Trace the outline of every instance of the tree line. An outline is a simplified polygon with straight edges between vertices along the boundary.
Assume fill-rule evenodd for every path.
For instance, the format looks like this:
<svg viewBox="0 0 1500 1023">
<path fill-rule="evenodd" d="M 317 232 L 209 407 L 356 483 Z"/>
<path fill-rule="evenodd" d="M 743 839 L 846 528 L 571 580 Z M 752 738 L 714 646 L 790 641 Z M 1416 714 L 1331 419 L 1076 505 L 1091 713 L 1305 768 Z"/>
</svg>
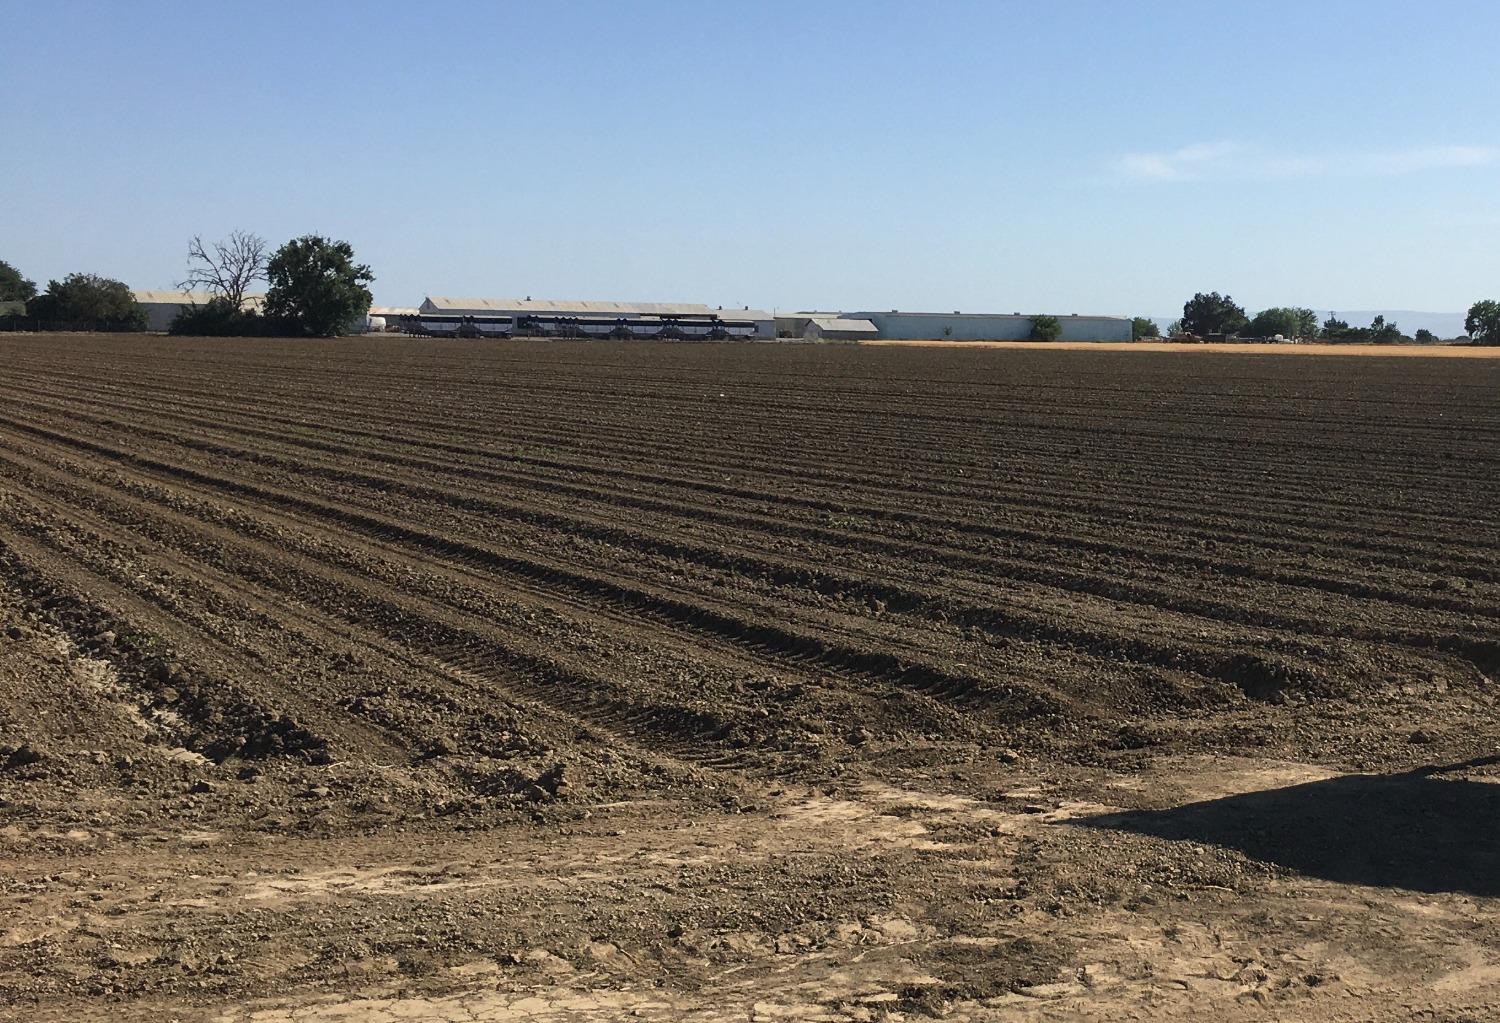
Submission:
<svg viewBox="0 0 1500 1023">
<path fill-rule="evenodd" d="M 1424 327 L 1408 338 L 1394 321 L 1386 321 L 1383 315 L 1377 315 L 1368 327 L 1356 327 L 1332 315 L 1319 324 L 1314 310 L 1301 307 L 1274 307 L 1262 310 L 1252 317 L 1228 295 L 1199 292 L 1185 303 L 1182 318 L 1169 325 L 1168 336 L 1272 338 L 1278 335 L 1286 339 L 1311 338 L 1337 342 L 1394 343 L 1406 341 L 1433 343 L 1440 340 Z M 1475 343 L 1500 346 L 1500 301 L 1483 300 L 1473 304 L 1466 315 L 1465 330 Z M 1145 317 L 1133 320 L 1133 334 L 1136 339 L 1161 336 L 1156 324 Z"/>
<path fill-rule="evenodd" d="M 290 240 L 270 255 L 264 238 L 236 230 L 224 240 L 206 245 L 199 236 L 189 241 L 189 274 L 178 286 L 185 292 L 198 290 L 211 296 L 205 304 L 186 306 L 170 326 L 173 334 L 221 336 L 333 336 L 343 332 L 371 307 L 373 274 L 368 266 L 356 263 L 349 243 L 311 234 Z M 1395 343 L 1407 340 L 1428 344 L 1439 340 L 1429 331 L 1420 328 L 1409 340 L 1396 324 L 1378 315 L 1368 327 L 1355 327 L 1332 315 L 1320 325 L 1313 310 L 1300 307 L 1271 307 L 1251 316 L 1227 294 L 1198 292 L 1184 304 L 1182 318 L 1169 325 L 1168 336 L 1314 338 L 1339 342 Z M 28 318 L 43 324 L 85 324 L 100 330 L 145 330 L 146 317 L 127 284 L 94 274 L 76 273 L 52 281 L 42 293 L 12 265 L 0 259 L 0 317 L 20 306 Z M 1474 302 L 1466 314 L 1465 329 L 1475 343 L 1500 346 L 1500 300 Z M 1056 317 L 1040 316 L 1033 319 L 1031 337 L 1036 340 L 1055 340 L 1062 331 Z M 1155 321 L 1138 316 L 1131 321 L 1134 340 L 1163 336 Z M 268 284 L 263 306 L 255 308 L 246 300 L 257 281 Z"/>
<path fill-rule="evenodd" d="M 183 292 L 200 291 L 210 296 L 205 303 L 186 305 L 171 324 L 170 333 L 186 335 L 324 337 L 345 333 L 370 308 L 373 298 L 368 286 L 375 278 L 368 265 L 357 263 L 350 243 L 312 234 L 292 239 L 271 253 L 265 240 L 249 232 L 235 231 L 222 241 L 206 244 L 197 236 L 188 243 L 188 277 L 177 285 Z M 43 292 L 12 265 L 0 259 L 0 314 L 21 307 L 26 317 L 40 324 L 68 324 L 108 331 L 140 331 L 146 329 L 146 316 L 127 284 L 92 273 L 73 273 L 49 283 Z M 263 303 L 257 306 L 247 300 L 257 281 L 267 285 Z"/>
</svg>

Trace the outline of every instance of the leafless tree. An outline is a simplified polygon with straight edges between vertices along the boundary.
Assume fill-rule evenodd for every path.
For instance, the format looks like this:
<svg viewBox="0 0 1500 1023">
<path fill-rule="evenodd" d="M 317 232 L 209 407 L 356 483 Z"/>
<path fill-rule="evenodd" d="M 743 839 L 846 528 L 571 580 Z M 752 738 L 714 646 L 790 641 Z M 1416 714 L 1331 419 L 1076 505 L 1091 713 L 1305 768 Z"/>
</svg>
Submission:
<svg viewBox="0 0 1500 1023">
<path fill-rule="evenodd" d="M 215 297 L 224 299 L 235 309 L 239 309 L 250 286 L 257 280 L 267 281 L 267 242 L 253 233 L 235 230 L 226 239 L 206 247 L 200 236 L 195 236 L 189 244 L 189 272 L 186 280 L 179 284 L 180 290 L 204 289 Z"/>
</svg>

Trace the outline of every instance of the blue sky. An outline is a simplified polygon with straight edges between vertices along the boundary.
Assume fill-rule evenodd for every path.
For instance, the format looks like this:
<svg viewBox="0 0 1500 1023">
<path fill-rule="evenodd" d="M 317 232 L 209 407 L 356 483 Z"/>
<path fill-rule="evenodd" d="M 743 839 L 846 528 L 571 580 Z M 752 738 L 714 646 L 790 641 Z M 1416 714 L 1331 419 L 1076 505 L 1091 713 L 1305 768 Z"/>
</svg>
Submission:
<svg viewBox="0 0 1500 1023">
<path fill-rule="evenodd" d="M 187 238 L 248 228 L 276 242 L 311 230 L 348 239 L 375 271 L 378 304 L 414 304 L 427 294 L 676 300 L 769 307 L 1165 313 L 1197 290 L 1226 290 L 1247 305 L 1454 310 L 1500 291 L 1500 59 L 1500 5 L 1492 2 L 877 2 L 279 3 L 178 4 L 0 0 L 6 44 L 0 67 L 7 122 L 0 134 L 0 255 L 40 282 L 76 269 L 104 273 L 141 287 L 168 287 L 183 273 Z"/>
</svg>

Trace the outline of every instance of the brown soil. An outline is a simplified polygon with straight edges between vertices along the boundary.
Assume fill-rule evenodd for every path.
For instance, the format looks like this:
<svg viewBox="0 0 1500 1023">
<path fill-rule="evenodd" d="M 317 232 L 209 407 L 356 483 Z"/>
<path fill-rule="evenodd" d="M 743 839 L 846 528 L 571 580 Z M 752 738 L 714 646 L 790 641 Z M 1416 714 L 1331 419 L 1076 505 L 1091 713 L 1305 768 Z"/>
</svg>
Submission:
<svg viewBox="0 0 1500 1023">
<path fill-rule="evenodd" d="M 1500 363 L 1285 357 L 1196 361 L 1137 351 L 348 340 L 304 343 L 52 336 L 0 340 L 0 1003 L 21 1020 L 1003 1019 L 1483 1020 L 1500 1009 L 1500 733 L 1492 679 L 1500 664 Z"/>
</svg>

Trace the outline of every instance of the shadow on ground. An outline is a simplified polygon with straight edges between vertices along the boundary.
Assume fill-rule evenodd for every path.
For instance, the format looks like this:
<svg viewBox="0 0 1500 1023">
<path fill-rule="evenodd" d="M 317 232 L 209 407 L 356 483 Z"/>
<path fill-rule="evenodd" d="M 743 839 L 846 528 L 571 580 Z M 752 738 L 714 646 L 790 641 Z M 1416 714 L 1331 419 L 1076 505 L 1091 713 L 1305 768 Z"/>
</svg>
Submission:
<svg viewBox="0 0 1500 1023">
<path fill-rule="evenodd" d="M 1306 875 L 1345 883 L 1400 888 L 1423 892 L 1459 892 L 1482 896 L 1500 896 L 1500 784 L 1434 777 L 1432 770 L 1385 776 L 1354 775 L 1194 803 L 1160 811 L 1135 811 L 1081 819 L 1075 824 L 1176 840 L 1190 840 L 1238 850 L 1255 859 L 1289 868 Z"/>
</svg>

